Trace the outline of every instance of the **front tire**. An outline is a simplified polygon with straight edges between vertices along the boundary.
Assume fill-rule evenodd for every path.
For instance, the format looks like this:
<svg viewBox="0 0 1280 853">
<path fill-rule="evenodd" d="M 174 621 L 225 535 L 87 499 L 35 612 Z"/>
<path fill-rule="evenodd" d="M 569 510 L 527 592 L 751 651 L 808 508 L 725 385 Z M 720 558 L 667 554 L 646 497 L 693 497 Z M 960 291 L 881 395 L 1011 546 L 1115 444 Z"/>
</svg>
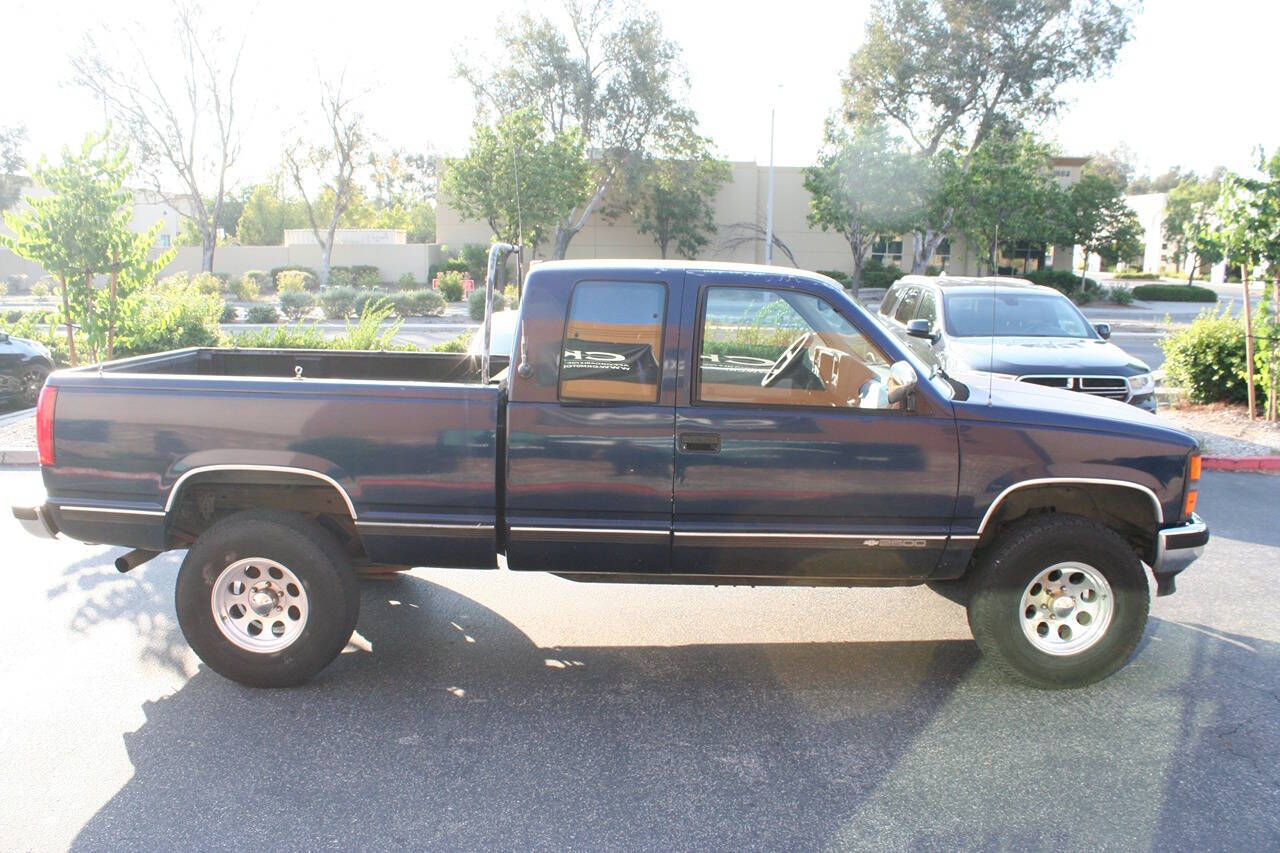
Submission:
<svg viewBox="0 0 1280 853">
<path fill-rule="evenodd" d="M 20 383 L 19 398 L 21 405 L 28 407 L 36 406 L 40 392 L 50 372 L 48 368 L 40 364 L 32 364 L 22 370 L 19 379 Z"/>
<path fill-rule="evenodd" d="M 1150 598 L 1145 572 L 1135 552 L 1117 533 L 1101 524 L 1078 516 L 1062 515 L 1026 519 L 1007 528 L 980 561 L 969 582 L 968 619 L 979 648 L 1004 672 L 1036 686 L 1053 689 L 1077 687 L 1100 681 L 1124 665 L 1139 643 L 1147 620 Z"/>
<path fill-rule="evenodd" d="M 329 664 L 341 651 L 354 631 L 359 612 L 359 588 L 347 553 L 332 534 L 315 521 L 296 514 L 270 510 L 238 512 L 217 522 L 202 534 L 189 551 L 178 574 L 175 599 L 179 624 L 190 646 L 207 666 L 229 679 L 254 687 L 279 687 L 301 684 Z"/>
</svg>

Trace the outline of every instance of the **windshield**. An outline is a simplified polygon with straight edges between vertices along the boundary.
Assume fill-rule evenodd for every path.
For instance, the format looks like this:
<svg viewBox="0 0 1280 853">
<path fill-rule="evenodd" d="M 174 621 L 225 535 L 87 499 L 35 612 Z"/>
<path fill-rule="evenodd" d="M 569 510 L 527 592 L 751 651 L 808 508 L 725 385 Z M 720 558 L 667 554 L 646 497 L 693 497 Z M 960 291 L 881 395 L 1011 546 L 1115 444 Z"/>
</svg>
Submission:
<svg viewBox="0 0 1280 853">
<path fill-rule="evenodd" d="M 945 326 L 948 334 L 954 337 L 1058 337 L 1090 339 L 1096 337 L 1094 330 L 1075 306 L 1063 295 L 1047 293 L 1005 293 L 977 292 L 966 291 L 945 294 Z"/>
</svg>

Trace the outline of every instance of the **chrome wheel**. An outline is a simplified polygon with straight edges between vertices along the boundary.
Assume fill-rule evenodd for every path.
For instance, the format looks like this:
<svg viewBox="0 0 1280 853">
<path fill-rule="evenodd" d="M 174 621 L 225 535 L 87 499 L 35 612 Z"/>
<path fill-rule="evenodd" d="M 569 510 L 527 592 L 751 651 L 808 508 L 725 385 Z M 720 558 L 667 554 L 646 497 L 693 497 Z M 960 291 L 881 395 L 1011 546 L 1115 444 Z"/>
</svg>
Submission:
<svg viewBox="0 0 1280 853">
<path fill-rule="evenodd" d="M 1024 634 L 1034 648 L 1051 655 L 1064 656 L 1077 654 L 1095 645 L 1106 634 L 1114 611 L 1114 593 L 1107 579 L 1094 567 L 1078 562 L 1063 562 L 1051 566 L 1041 572 L 1028 584 L 1021 598 L 1019 620 Z"/>
<path fill-rule="evenodd" d="M 48 376 L 48 371 L 38 367 L 33 367 L 25 371 L 20 378 L 20 388 L 19 392 L 21 401 L 24 405 L 32 406 L 36 404 L 41 390 Z"/>
<path fill-rule="evenodd" d="M 300 635 L 307 621 L 308 607 L 306 591 L 298 577 L 284 565 L 266 558 L 245 558 L 232 563 L 222 571 L 212 588 L 211 603 L 215 623 L 225 638 L 241 649 L 258 653 L 274 653 L 289 647 Z"/>
</svg>

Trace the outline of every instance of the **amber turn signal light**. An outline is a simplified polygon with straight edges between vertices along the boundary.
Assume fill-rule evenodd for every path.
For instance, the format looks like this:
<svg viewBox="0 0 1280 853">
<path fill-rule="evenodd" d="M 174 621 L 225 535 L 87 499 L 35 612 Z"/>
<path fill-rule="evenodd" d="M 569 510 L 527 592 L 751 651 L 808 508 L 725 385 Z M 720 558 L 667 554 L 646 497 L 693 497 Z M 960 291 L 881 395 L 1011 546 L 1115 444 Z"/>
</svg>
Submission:
<svg viewBox="0 0 1280 853">
<path fill-rule="evenodd" d="M 1188 475 L 1189 482 L 1195 482 L 1200 479 L 1202 467 L 1202 460 L 1200 455 L 1196 454 L 1191 457 Z"/>
</svg>

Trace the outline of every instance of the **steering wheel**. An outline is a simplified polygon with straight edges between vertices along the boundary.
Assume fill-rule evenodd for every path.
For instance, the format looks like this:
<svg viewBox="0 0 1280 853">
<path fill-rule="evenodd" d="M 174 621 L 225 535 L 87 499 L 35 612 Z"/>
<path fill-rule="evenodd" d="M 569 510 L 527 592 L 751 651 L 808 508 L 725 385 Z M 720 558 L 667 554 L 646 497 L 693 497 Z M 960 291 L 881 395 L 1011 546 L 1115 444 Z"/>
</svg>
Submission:
<svg viewBox="0 0 1280 853">
<path fill-rule="evenodd" d="M 761 387 L 770 387 L 776 383 L 787 369 L 793 365 L 806 348 L 809 341 L 812 336 L 813 332 L 805 332 L 792 342 L 782 354 L 776 359 L 760 382 Z"/>
</svg>

